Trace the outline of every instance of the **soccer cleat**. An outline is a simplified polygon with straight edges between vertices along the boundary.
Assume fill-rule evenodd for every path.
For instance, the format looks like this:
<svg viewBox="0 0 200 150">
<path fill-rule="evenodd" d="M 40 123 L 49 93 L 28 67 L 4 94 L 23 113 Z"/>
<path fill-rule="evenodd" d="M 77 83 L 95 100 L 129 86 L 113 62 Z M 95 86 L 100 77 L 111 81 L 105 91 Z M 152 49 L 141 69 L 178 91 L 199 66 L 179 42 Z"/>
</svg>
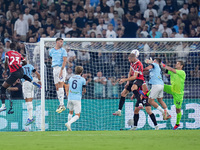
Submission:
<svg viewBox="0 0 200 150">
<path fill-rule="evenodd" d="M 58 113 L 60 113 L 66 110 L 65 106 L 63 105 L 59 105 L 59 106 L 56 111 Z"/>
<path fill-rule="evenodd" d="M 4 107 L 2 107 L 0 108 L 0 112 L 7 110 L 6 109 L 5 105 Z"/>
<path fill-rule="evenodd" d="M 157 124 L 155 127 L 155 130 L 159 130 L 159 126 Z"/>
<path fill-rule="evenodd" d="M 139 104 L 138 108 L 141 109 L 143 109 L 144 108 L 142 103 L 139 103 Z"/>
<path fill-rule="evenodd" d="M 119 111 L 117 111 L 114 113 L 112 114 L 116 116 L 121 116 L 121 111 L 117 110 Z"/>
<path fill-rule="evenodd" d="M 181 125 L 179 123 L 178 125 L 176 124 L 173 129 L 174 130 L 179 129 L 177 128 Z"/>
<path fill-rule="evenodd" d="M 137 126 L 133 126 L 130 130 L 137 130 Z"/>
<path fill-rule="evenodd" d="M 33 82 L 33 86 L 34 85 L 41 89 L 41 85 L 35 82 Z"/>
<path fill-rule="evenodd" d="M 68 122 L 64 125 L 67 127 L 67 131 L 73 131 L 71 130 L 71 126 Z"/>
<path fill-rule="evenodd" d="M 27 126 L 33 123 L 34 121 L 35 123 L 35 119 L 34 118 L 30 119 L 28 117 L 27 123 L 26 121 L 25 126 Z"/>
</svg>

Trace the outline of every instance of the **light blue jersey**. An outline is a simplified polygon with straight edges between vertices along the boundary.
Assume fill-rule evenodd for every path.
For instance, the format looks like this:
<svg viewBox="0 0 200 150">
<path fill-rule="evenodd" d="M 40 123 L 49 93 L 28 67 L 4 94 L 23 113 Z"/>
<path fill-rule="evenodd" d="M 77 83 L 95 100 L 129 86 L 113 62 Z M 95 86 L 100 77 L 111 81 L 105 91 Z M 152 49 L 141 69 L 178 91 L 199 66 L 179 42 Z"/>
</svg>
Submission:
<svg viewBox="0 0 200 150">
<path fill-rule="evenodd" d="M 150 72 L 150 79 L 149 83 L 153 85 L 164 85 L 164 83 L 162 79 L 161 70 L 158 64 L 156 63 L 152 63 L 153 67 L 153 68 L 149 70 Z"/>
<path fill-rule="evenodd" d="M 25 76 L 26 75 L 33 80 L 32 73 L 34 69 L 35 71 L 35 68 L 30 64 L 26 64 L 28 65 L 22 66 L 22 67 L 24 71 Z M 20 80 L 23 82 L 26 80 L 22 79 Z"/>
<path fill-rule="evenodd" d="M 68 100 L 81 100 L 82 96 L 82 91 L 83 85 L 86 85 L 86 81 L 85 78 L 84 78 L 79 75 L 76 75 L 72 76 L 69 80 L 69 91 Z"/>
<path fill-rule="evenodd" d="M 67 57 L 67 53 L 65 49 L 63 48 L 61 48 L 57 50 L 55 48 L 51 48 L 53 49 L 50 49 L 49 54 L 52 58 L 52 67 L 58 66 L 61 67 L 63 62 L 63 57 Z"/>
</svg>

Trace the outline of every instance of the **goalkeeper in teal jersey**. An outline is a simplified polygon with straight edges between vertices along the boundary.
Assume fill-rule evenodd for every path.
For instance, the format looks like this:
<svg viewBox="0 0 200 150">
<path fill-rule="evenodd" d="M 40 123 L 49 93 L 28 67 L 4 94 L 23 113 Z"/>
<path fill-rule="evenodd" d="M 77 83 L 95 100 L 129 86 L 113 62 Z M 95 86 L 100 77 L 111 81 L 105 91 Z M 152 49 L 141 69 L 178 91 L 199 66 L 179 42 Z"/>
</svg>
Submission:
<svg viewBox="0 0 200 150">
<path fill-rule="evenodd" d="M 165 92 L 172 95 L 174 100 L 174 102 L 176 109 L 177 117 L 176 124 L 173 129 L 174 130 L 176 130 L 180 125 L 181 115 L 182 117 L 181 110 L 181 106 L 183 101 L 184 93 L 184 85 L 186 76 L 185 71 L 182 70 L 184 66 L 184 62 L 182 61 L 177 61 L 175 68 L 177 69 L 175 69 L 170 67 L 163 64 L 163 66 L 166 70 L 169 75 L 170 75 L 170 79 L 171 85 L 164 85 L 164 92 Z"/>
</svg>

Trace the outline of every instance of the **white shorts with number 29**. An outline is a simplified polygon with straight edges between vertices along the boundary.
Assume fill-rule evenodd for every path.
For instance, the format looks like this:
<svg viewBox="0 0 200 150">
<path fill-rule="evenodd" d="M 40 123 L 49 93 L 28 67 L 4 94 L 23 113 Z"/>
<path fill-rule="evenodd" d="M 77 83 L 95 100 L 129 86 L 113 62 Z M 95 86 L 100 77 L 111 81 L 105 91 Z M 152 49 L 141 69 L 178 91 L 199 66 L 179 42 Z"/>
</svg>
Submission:
<svg viewBox="0 0 200 150">
<path fill-rule="evenodd" d="M 60 74 L 61 67 L 57 66 L 52 68 L 54 69 L 53 70 L 54 82 L 56 84 L 59 82 L 65 82 L 66 74 L 66 70 L 64 67 L 63 71 L 62 78 L 59 78 L 59 74 Z"/>
</svg>

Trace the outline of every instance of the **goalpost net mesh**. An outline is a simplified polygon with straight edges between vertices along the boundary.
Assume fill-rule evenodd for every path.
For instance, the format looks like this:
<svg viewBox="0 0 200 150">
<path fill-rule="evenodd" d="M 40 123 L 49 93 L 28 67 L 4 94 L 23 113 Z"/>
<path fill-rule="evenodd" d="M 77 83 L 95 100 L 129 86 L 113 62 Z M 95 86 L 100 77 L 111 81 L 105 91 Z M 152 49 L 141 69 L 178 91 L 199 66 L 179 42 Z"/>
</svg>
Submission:
<svg viewBox="0 0 200 150">
<path fill-rule="evenodd" d="M 140 53 L 138 58 L 142 62 L 144 67 L 148 66 L 144 61 L 146 58 L 155 57 L 161 58 L 162 62 L 172 67 L 173 67 L 177 60 L 182 60 L 186 63 L 184 69 L 186 73 L 185 94 L 182 106 L 182 116 L 180 129 L 199 129 L 200 127 L 200 77 L 200 41 L 195 42 L 181 41 L 164 41 L 157 42 L 153 41 L 139 42 L 129 41 L 125 42 L 121 41 L 97 41 L 96 42 L 90 41 L 81 42 L 77 39 L 71 40 L 64 39 L 64 43 L 63 47 L 68 51 L 68 61 L 66 67 L 67 72 L 66 83 L 70 76 L 72 76 L 74 72 L 75 66 L 80 65 L 84 67 L 83 77 L 86 78 L 87 83 L 86 92 L 82 99 L 82 110 L 80 118 L 78 121 L 72 124 L 72 130 L 127 130 L 131 127 L 127 125 L 127 121 L 133 118 L 133 111 L 135 106 L 136 100 L 130 101 L 131 93 L 126 97 L 126 101 L 122 110 L 122 116 L 114 116 L 112 115 L 118 108 L 121 92 L 124 88 L 125 83 L 121 85 L 117 82 L 122 78 L 127 77 L 129 71 L 130 65 L 128 61 L 128 56 L 133 49 L 138 49 Z M 26 53 L 31 64 L 40 72 L 40 53 L 44 52 L 45 71 L 44 82 L 42 86 L 45 90 L 45 131 L 66 131 L 65 122 L 66 124 L 69 110 L 64 111 L 60 114 L 56 113 L 56 110 L 59 104 L 53 79 L 53 70 L 51 66 L 51 60 L 49 56 L 49 50 L 55 46 L 55 42 L 51 40 L 45 39 L 44 46 L 44 50 L 41 50 L 38 44 L 26 44 Z M 164 99 L 172 116 L 171 120 L 164 121 L 162 115 L 159 111 L 152 107 L 152 111 L 155 115 L 160 129 L 172 129 L 176 122 L 176 114 L 172 96 L 168 94 L 164 93 Z M 154 129 L 154 126 L 150 118 L 143 108 L 140 112 L 140 118 L 138 124 L 138 129 L 145 130 Z M 34 115 L 39 115 L 36 119 L 37 124 L 33 124 L 31 130 L 35 131 L 42 129 L 36 126 L 41 126 L 41 118 L 39 118 L 41 112 L 40 105 L 40 93 L 36 93 L 34 101 Z M 163 78 L 165 84 L 170 84 L 170 80 L 168 75 L 164 73 Z M 145 80 L 148 85 L 149 90 L 151 86 L 148 84 L 149 76 L 145 74 Z M 67 105 L 67 97 L 65 92 L 65 97 L 64 104 Z"/>
</svg>

